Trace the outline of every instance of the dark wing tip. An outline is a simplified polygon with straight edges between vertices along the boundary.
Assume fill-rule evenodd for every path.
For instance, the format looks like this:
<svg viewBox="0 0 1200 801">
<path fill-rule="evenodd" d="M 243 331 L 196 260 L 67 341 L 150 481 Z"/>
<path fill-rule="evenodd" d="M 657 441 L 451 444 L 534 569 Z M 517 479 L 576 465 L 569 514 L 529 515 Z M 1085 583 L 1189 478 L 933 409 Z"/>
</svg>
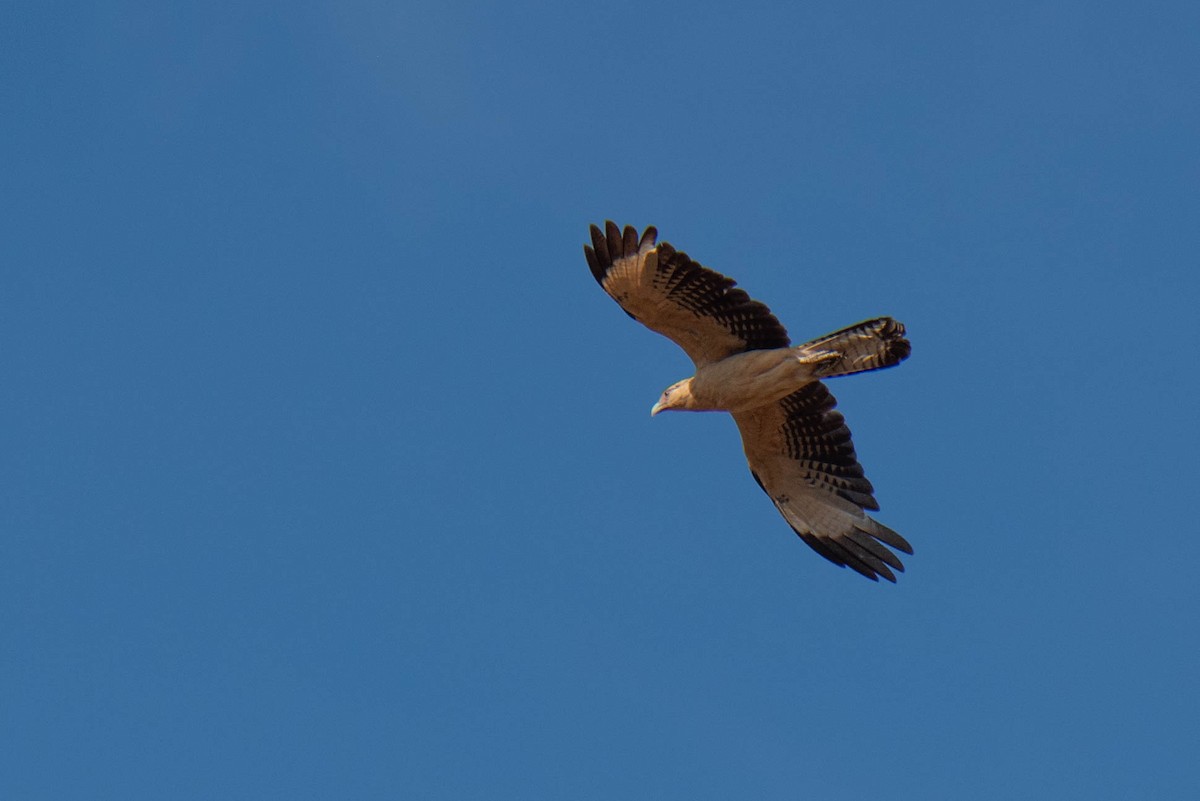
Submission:
<svg viewBox="0 0 1200 801">
<path fill-rule="evenodd" d="M 624 230 L 611 220 L 606 220 L 603 229 L 594 224 L 589 226 L 591 245 L 584 245 L 585 258 L 596 281 L 603 286 L 603 280 L 615 261 L 637 254 L 641 249 L 654 246 L 657 238 L 657 230 L 651 225 L 639 236 L 634 226 L 625 226 Z"/>
<path fill-rule="evenodd" d="M 605 235 L 608 247 L 608 252 L 614 261 L 621 258 L 624 254 L 623 241 L 620 228 L 611 220 L 605 221 Z"/>
<path fill-rule="evenodd" d="M 913 549 L 911 545 L 903 536 L 886 526 L 872 519 L 872 526 L 866 533 L 890 547 L 909 555 L 913 555 Z"/>
<path fill-rule="evenodd" d="M 638 248 L 653 247 L 657 240 L 657 229 L 653 226 L 648 226 L 644 231 L 639 242 Z"/>
<path fill-rule="evenodd" d="M 590 270 L 597 282 L 602 284 L 603 278 L 607 271 L 607 267 L 602 265 L 596 253 L 590 245 L 584 245 L 583 247 L 586 259 Z"/>
<path fill-rule="evenodd" d="M 905 569 L 899 558 L 886 549 L 885 544 L 911 556 L 912 550 L 906 541 L 892 530 L 872 520 L 879 530 L 856 527 L 851 533 L 834 536 L 821 536 L 809 531 L 794 529 L 803 541 L 824 558 L 841 567 L 848 567 L 867 578 L 876 581 L 881 577 L 893 583 L 897 581 L 894 571 L 902 574 Z"/>
<path fill-rule="evenodd" d="M 604 234 L 599 227 L 593 224 L 589 228 L 592 247 L 598 259 L 600 264 L 604 265 L 606 270 L 612 261 Z"/>
<path fill-rule="evenodd" d="M 873 581 L 878 581 L 879 574 L 895 583 L 895 577 L 885 566 L 879 565 L 884 570 L 878 571 L 847 549 L 842 541 L 830 538 L 820 537 L 810 532 L 801 532 L 795 531 L 805 543 L 821 556 L 830 562 L 840 567 L 848 567 L 863 576 Z"/>
<path fill-rule="evenodd" d="M 636 253 L 639 246 L 639 238 L 638 233 L 633 226 L 628 225 L 623 229 L 622 236 L 623 253 L 627 254 Z"/>
</svg>

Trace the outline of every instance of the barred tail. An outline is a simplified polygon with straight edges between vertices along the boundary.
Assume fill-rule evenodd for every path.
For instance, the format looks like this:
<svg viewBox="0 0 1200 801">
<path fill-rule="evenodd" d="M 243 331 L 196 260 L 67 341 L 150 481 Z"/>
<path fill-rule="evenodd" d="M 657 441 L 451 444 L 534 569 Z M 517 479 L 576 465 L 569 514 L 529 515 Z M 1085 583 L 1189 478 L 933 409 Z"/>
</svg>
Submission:
<svg viewBox="0 0 1200 801">
<path fill-rule="evenodd" d="M 905 337 L 905 326 L 889 317 L 881 317 L 854 325 L 796 347 L 803 360 L 817 364 L 816 375 L 823 378 L 847 375 L 895 366 L 908 357 L 911 351 L 911 344 Z"/>
</svg>

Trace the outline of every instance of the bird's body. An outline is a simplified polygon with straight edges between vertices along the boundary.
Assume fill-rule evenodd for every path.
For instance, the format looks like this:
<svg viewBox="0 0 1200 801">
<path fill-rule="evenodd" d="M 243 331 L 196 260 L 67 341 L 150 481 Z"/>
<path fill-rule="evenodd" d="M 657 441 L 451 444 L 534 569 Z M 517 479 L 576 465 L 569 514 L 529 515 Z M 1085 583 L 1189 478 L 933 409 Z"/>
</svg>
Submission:
<svg viewBox="0 0 1200 801">
<path fill-rule="evenodd" d="M 678 394 L 670 392 L 672 403 L 659 409 L 675 409 L 693 411 L 742 411 L 776 401 L 797 390 L 814 379 L 814 363 L 804 361 L 800 352 L 792 347 L 777 349 L 749 351 L 733 355 L 699 368 L 693 376 L 674 385 Z"/>
<path fill-rule="evenodd" d="M 894 366 L 907 357 L 911 350 L 902 325 L 888 317 L 869 320 L 795 347 L 791 345 L 786 331 L 765 305 L 750 299 L 731 279 L 701 266 L 666 243 L 656 244 L 657 232 L 652 226 L 642 233 L 607 222 L 604 232 L 592 225 L 592 244 L 584 249 L 595 279 L 633 318 L 678 343 L 697 366 L 695 375 L 666 388 L 651 414 L 666 410 L 731 412 L 739 429 L 752 475 L 799 536 L 823 557 L 872 579 L 896 580 L 892 570 L 903 571 L 902 563 L 886 546 L 911 554 L 912 549 L 903 537 L 869 517 L 864 510 L 878 510 L 871 485 L 858 464 L 849 431 L 822 379 Z"/>
</svg>

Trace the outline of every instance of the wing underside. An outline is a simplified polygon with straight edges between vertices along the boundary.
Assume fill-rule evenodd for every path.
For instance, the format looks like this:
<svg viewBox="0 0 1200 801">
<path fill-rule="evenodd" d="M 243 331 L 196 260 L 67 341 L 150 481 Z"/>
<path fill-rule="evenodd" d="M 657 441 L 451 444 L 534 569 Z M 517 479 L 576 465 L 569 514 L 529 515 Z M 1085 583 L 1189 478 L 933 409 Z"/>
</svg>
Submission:
<svg viewBox="0 0 1200 801">
<path fill-rule="evenodd" d="M 753 476 L 800 538 L 826 559 L 875 580 L 879 577 L 895 582 L 894 571 L 903 572 L 903 564 L 889 548 L 911 555 L 912 548 L 903 537 L 866 514 L 879 508 L 873 489 L 857 459 L 850 432 L 841 414 L 835 410 L 836 401 L 822 382 L 815 381 L 773 404 L 733 415 L 742 435 L 745 452 Z"/>
<path fill-rule="evenodd" d="M 786 330 L 765 305 L 752 299 L 728 277 L 702 266 L 667 243 L 656 243 L 657 230 L 650 226 L 640 236 L 631 225 L 621 229 L 609 220 L 604 230 L 591 225 L 591 245 L 584 245 L 585 255 L 593 275 L 601 286 L 631 317 L 675 342 L 686 351 L 698 368 L 734 354 L 751 350 L 787 347 L 790 343 Z"/>
</svg>

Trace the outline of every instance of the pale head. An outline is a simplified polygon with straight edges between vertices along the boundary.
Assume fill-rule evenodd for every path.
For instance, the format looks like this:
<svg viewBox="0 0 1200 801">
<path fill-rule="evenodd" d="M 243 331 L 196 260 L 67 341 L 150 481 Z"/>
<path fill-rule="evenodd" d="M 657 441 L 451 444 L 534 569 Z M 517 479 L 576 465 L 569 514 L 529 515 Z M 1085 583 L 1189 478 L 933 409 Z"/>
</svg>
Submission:
<svg viewBox="0 0 1200 801">
<path fill-rule="evenodd" d="M 691 391 L 692 378 L 688 378 L 672 385 L 663 392 L 658 401 L 651 409 L 651 417 L 664 410 L 683 409 L 692 408 L 693 397 Z"/>
</svg>

